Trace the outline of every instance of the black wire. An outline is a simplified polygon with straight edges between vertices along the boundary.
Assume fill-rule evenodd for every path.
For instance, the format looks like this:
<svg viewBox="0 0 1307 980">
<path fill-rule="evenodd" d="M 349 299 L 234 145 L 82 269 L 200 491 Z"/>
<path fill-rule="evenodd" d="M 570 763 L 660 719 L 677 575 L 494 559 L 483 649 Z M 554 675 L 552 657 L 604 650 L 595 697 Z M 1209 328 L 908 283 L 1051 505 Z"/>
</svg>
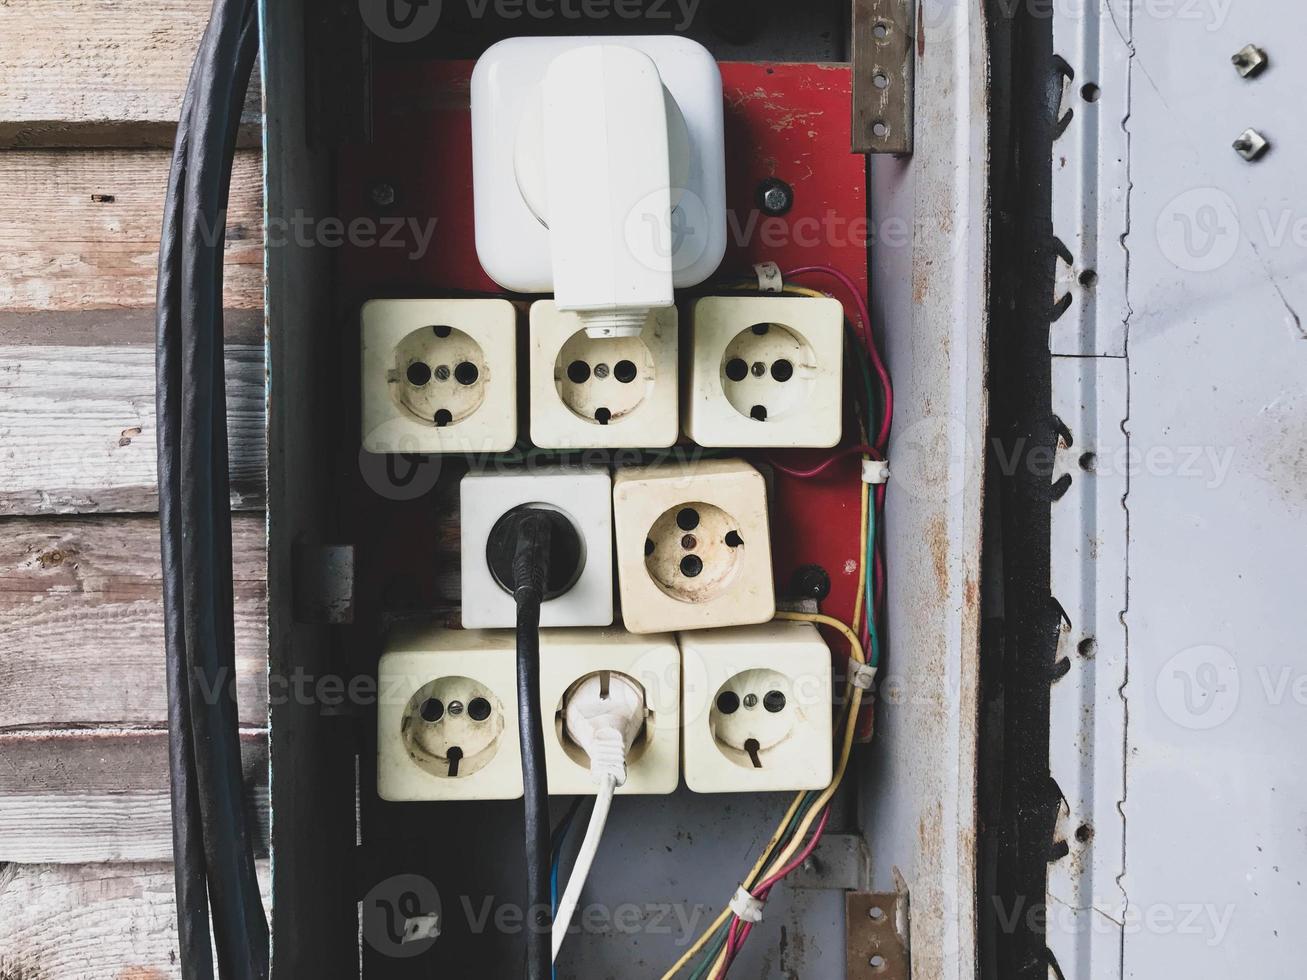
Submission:
<svg viewBox="0 0 1307 980">
<path fill-rule="evenodd" d="M 517 542 L 514 563 L 514 596 L 517 608 L 517 677 L 520 737 L 524 790 L 526 872 L 527 897 L 526 970 L 527 980 L 549 980 L 552 976 L 552 911 L 550 882 L 551 832 L 549 823 L 544 734 L 539 691 L 539 631 L 540 609 L 548 576 L 552 529 L 550 520 L 542 511 L 527 512 L 517 524 Z"/>
<path fill-rule="evenodd" d="M 249 0 L 217 0 L 194 66 L 179 127 L 160 255 L 158 371 L 160 498 L 170 694 L 170 752 L 183 977 L 212 977 L 203 883 L 207 877 L 220 974 L 225 978 L 262 978 L 268 975 L 268 930 L 254 868 L 253 844 L 244 807 L 235 687 L 230 524 L 222 334 L 222 260 L 225 217 L 237 132 L 258 45 L 256 10 Z"/>
</svg>

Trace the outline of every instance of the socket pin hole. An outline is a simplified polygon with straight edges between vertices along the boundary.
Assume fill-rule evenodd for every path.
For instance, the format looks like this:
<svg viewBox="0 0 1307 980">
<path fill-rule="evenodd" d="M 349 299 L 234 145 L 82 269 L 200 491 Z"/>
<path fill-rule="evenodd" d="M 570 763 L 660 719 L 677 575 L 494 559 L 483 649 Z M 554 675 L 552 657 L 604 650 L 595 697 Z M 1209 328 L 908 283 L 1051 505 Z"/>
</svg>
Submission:
<svg viewBox="0 0 1307 980">
<path fill-rule="evenodd" d="M 465 386 L 469 386 L 475 384 L 479 377 L 479 370 L 476 365 L 471 362 L 466 361 L 457 365 L 454 370 L 454 376 L 458 383 Z"/>
<path fill-rule="evenodd" d="M 651 539 L 647 538 L 644 547 L 644 552 L 646 557 L 650 556 L 654 553 L 655 547 L 654 543 Z"/>
<path fill-rule="evenodd" d="M 736 382 L 742 381 L 747 377 L 749 370 L 747 362 L 740 358 L 732 358 L 726 365 L 725 372 L 729 380 Z"/>
<path fill-rule="evenodd" d="M 628 384 L 634 381 L 637 375 L 637 368 L 634 362 L 627 360 L 620 360 L 613 366 L 613 375 L 617 381 L 623 384 Z"/>
<path fill-rule="evenodd" d="M 431 328 L 436 337 L 441 338 L 448 338 L 452 332 L 452 328 L 447 325 L 436 325 Z"/>
<path fill-rule="evenodd" d="M 783 692 L 776 690 L 771 690 L 763 697 L 763 704 L 766 711 L 773 714 L 778 713 L 784 709 L 786 705 L 786 698 Z"/>
<path fill-rule="evenodd" d="M 676 522 L 679 528 L 684 531 L 691 531 L 698 527 L 700 520 L 700 516 L 697 510 L 688 507 L 680 510 L 677 515 Z"/>
<path fill-rule="evenodd" d="M 415 361 L 409 365 L 406 372 L 406 376 L 409 383 L 415 387 L 422 387 L 428 383 L 432 374 L 430 367 L 426 364 L 420 361 Z"/>
<path fill-rule="evenodd" d="M 724 691 L 717 698 L 716 705 L 719 712 L 728 715 L 735 713 L 740 708 L 740 700 L 737 694 L 731 691 Z"/>
<path fill-rule="evenodd" d="M 725 535 L 724 542 L 727 546 L 733 549 L 739 547 L 744 543 L 738 531 L 732 530 Z"/>
<path fill-rule="evenodd" d="M 780 359 L 772 364 L 771 372 L 773 379 L 778 382 L 783 383 L 789 381 L 793 376 L 794 372 L 793 363 L 785 359 Z"/>
<path fill-rule="evenodd" d="M 762 405 L 754 405 L 750 410 L 750 417 L 755 420 L 760 421 L 766 421 L 768 414 L 766 407 Z"/>
<path fill-rule="evenodd" d="M 574 384 L 582 384 L 589 380 L 591 372 L 588 364 L 582 360 L 575 360 L 568 365 L 566 373 L 569 380 Z"/>
<path fill-rule="evenodd" d="M 598 407 L 595 412 L 595 418 L 599 425 L 606 425 L 610 422 L 612 415 L 610 409 L 603 407 Z"/>
<path fill-rule="evenodd" d="M 445 409 L 439 409 L 434 415 L 434 422 L 437 427 L 447 427 L 452 421 L 452 413 Z"/>
<path fill-rule="evenodd" d="M 697 577 L 703 570 L 703 561 L 699 556 L 691 554 L 683 557 L 680 563 L 680 568 L 683 575 L 690 578 Z"/>
<path fill-rule="evenodd" d="M 750 328 L 755 335 L 762 336 L 768 333 L 770 329 L 770 323 L 755 323 Z"/>
<path fill-rule="evenodd" d="M 428 698 L 420 704 L 419 713 L 424 722 L 433 724 L 439 721 L 444 715 L 444 704 L 437 698 Z"/>
<path fill-rule="evenodd" d="M 491 715 L 491 706 L 488 700 L 481 697 L 473 699 L 468 705 L 467 710 L 468 716 L 474 721 L 479 722 L 484 721 Z"/>
</svg>

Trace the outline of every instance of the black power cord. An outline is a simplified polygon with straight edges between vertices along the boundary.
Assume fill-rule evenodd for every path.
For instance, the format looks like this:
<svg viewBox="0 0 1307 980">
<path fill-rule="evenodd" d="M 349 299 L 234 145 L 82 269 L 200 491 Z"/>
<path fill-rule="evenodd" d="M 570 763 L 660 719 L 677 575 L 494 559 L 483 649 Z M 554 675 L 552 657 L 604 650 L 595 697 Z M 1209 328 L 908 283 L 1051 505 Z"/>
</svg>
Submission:
<svg viewBox="0 0 1307 980">
<path fill-rule="evenodd" d="M 249 81 L 258 49 L 257 13 L 250 0 L 216 0 L 190 78 L 178 128 L 161 237 L 157 312 L 158 458 L 170 732 L 169 747 L 181 971 L 186 980 L 213 977 L 209 913 L 221 977 L 258 980 L 269 975 L 269 937 L 254 864 L 253 840 L 244 806 L 235 682 L 230 517 L 222 331 L 222 269 L 225 219 L 236 140 Z"/>
<path fill-rule="evenodd" d="M 569 520 L 557 511 L 527 506 L 509 512 L 495 524 L 487 543 L 487 560 L 499 584 L 514 595 L 517 611 L 517 676 L 520 740 L 523 772 L 528 926 L 526 933 L 527 980 L 549 980 L 552 976 L 551 830 L 549 821 L 544 732 L 539 691 L 540 673 L 540 618 L 542 602 L 568 589 L 574 583 L 583 560 L 581 538 Z"/>
</svg>

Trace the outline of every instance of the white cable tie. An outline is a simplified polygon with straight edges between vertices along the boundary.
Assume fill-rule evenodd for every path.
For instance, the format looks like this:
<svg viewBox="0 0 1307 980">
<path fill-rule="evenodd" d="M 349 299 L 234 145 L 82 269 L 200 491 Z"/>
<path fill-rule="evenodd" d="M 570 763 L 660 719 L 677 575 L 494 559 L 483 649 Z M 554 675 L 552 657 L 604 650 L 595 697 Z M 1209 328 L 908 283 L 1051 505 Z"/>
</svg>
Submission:
<svg viewBox="0 0 1307 980">
<path fill-rule="evenodd" d="M 429 939 L 435 939 L 440 937 L 440 920 L 438 912 L 420 916 L 408 918 L 405 923 L 401 944 L 411 943 Z"/>
<path fill-rule="evenodd" d="M 761 292 L 778 293 L 783 292 L 784 284 L 780 268 L 775 262 L 769 261 L 755 264 L 754 268 L 758 281 L 758 287 Z"/>
<path fill-rule="evenodd" d="M 737 918 L 742 921 L 756 924 L 762 921 L 763 902 L 751 894 L 742 884 L 729 903 L 730 908 Z"/>
<path fill-rule="evenodd" d="M 849 661 L 849 681 L 853 687 L 868 692 L 873 687 L 878 668 L 851 657 Z"/>
<path fill-rule="evenodd" d="M 864 459 L 862 466 L 862 479 L 864 483 L 875 485 L 882 485 L 887 483 L 891 475 L 888 460 L 880 460 Z"/>
</svg>

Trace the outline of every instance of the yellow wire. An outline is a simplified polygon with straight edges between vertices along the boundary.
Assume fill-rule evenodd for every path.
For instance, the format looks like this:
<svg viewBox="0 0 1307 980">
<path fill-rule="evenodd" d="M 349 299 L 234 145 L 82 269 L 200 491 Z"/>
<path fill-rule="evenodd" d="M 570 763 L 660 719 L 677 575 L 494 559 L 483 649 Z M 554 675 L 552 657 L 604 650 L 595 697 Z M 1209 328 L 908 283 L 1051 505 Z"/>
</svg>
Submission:
<svg viewBox="0 0 1307 980">
<path fill-rule="evenodd" d="M 851 626 L 855 633 L 860 629 L 862 616 L 864 608 L 865 588 L 865 570 L 862 566 L 862 561 L 865 555 L 865 547 L 860 544 L 860 551 L 858 571 L 859 580 Z M 863 481 L 861 491 L 861 526 L 859 542 L 865 543 L 867 539 L 869 518 L 870 485 Z"/>
</svg>

